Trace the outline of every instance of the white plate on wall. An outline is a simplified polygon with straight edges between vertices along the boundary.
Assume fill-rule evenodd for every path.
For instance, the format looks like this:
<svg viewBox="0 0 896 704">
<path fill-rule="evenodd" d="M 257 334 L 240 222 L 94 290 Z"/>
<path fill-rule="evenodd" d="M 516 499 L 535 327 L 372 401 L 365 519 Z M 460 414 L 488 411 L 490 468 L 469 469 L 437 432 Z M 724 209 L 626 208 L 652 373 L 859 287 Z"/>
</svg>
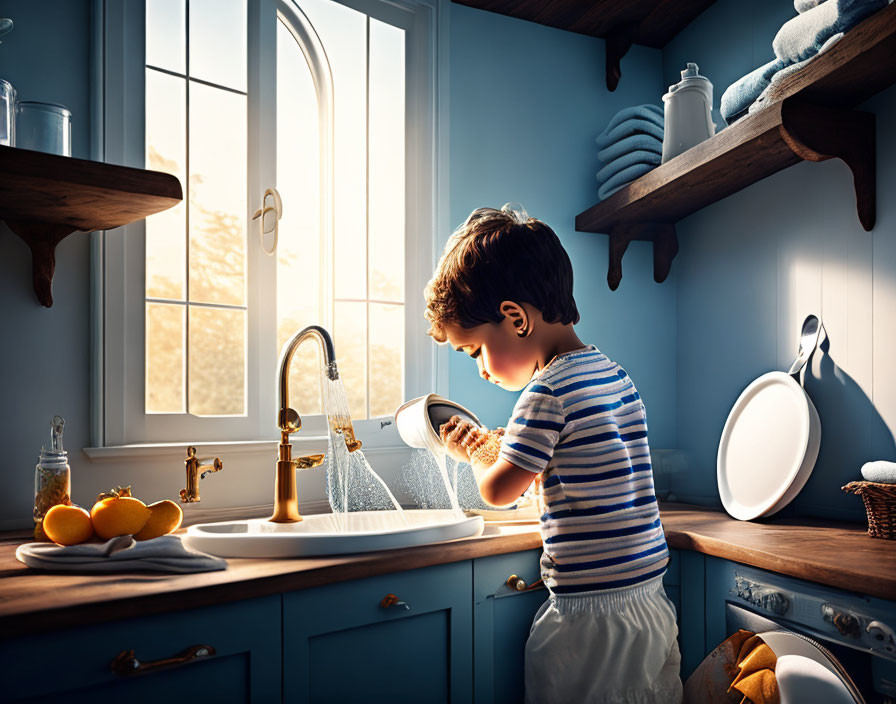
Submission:
<svg viewBox="0 0 896 704">
<path fill-rule="evenodd" d="M 821 435 L 820 419 L 814 405 L 802 387 L 789 375 L 775 370 L 754 380 L 741 394 L 732 408 L 723 430 L 717 457 L 717 477 L 720 496 L 727 513 L 740 520 L 749 520 L 774 514 L 792 501 L 807 482 L 817 459 Z"/>
</svg>

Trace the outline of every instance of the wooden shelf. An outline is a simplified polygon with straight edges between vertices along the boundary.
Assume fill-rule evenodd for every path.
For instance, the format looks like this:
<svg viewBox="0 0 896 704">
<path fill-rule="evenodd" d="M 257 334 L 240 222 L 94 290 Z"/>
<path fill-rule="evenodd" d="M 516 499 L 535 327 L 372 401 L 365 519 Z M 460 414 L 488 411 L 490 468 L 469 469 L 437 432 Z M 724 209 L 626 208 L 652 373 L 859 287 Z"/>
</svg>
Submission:
<svg viewBox="0 0 896 704">
<path fill-rule="evenodd" d="M 169 174 L 65 157 L 0 145 L 0 218 L 29 245 L 32 251 L 33 278 L 34 288 L 40 303 L 47 307 L 52 305 L 51 283 L 55 266 L 55 246 L 71 232 L 112 229 L 146 217 L 174 206 L 183 199 L 181 186 L 177 178 Z"/>
<path fill-rule="evenodd" d="M 802 160 L 818 161 L 840 157 L 853 172 L 859 220 L 867 231 L 873 228 L 875 216 L 875 115 L 848 109 L 896 82 L 896 4 L 890 5 L 861 23 L 830 49 L 781 83 L 772 95 L 769 107 L 743 118 L 706 141 L 654 169 L 606 199 L 576 216 L 575 227 L 580 231 L 610 234 L 609 286 L 615 291 L 621 278 L 621 258 L 632 239 L 654 241 L 654 279 L 659 282 L 665 280 L 678 247 L 674 224 L 688 215 Z"/>
<path fill-rule="evenodd" d="M 606 39 L 606 80 L 609 91 L 615 90 L 621 77 L 620 61 L 633 43 L 656 48 L 662 48 L 701 12 L 713 4 L 714 0 L 557 0 L 550 2 L 530 0 L 515 3 L 508 0 L 454 0 L 455 3 L 522 19 L 565 30 Z"/>
</svg>

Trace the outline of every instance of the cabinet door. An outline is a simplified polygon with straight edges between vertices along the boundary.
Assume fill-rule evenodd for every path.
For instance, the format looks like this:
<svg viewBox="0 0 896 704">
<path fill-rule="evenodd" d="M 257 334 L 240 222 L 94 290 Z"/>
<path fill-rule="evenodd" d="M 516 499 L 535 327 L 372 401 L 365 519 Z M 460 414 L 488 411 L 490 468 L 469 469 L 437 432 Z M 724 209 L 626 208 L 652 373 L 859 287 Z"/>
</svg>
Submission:
<svg viewBox="0 0 896 704">
<path fill-rule="evenodd" d="M 510 575 L 517 575 L 529 585 L 540 579 L 540 549 L 523 552 L 480 558 L 473 561 L 474 621 L 474 701 L 478 704 L 518 703 L 523 701 L 524 688 L 523 673 L 525 645 L 534 616 L 549 594 L 544 587 L 521 592 L 509 588 L 506 583 Z"/>
<path fill-rule="evenodd" d="M 397 702 L 466 704 L 472 696 L 471 563 L 466 561 L 292 592 L 284 595 L 284 701 L 290 703 Z M 390 606 L 382 600 L 392 594 L 400 602 Z"/>
<path fill-rule="evenodd" d="M 280 700 L 280 662 L 281 616 L 280 599 L 279 595 L 224 605 L 96 625 L 0 641 L 0 664 L 4 673 L 0 701 L 56 702 L 102 704 L 106 702 L 117 704 L 158 704 L 162 702 L 275 702 Z M 144 666 L 176 656 L 192 646 L 211 646 L 215 655 L 201 656 L 161 669 L 122 675 L 114 673 L 110 666 L 118 654 L 130 650 Z"/>
</svg>

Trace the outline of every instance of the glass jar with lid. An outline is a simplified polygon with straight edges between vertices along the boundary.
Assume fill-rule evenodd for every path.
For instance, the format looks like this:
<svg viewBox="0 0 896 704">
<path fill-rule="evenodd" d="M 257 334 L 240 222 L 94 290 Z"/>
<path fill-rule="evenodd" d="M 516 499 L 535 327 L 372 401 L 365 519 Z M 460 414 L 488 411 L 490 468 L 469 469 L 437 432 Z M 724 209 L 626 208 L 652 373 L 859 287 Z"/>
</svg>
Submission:
<svg viewBox="0 0 896 704">
<path fill-rule="evenodd" d="M 43 532 L 42 523 L 43 519 L 49 509 L 58 504 L 70 505 L 71 475 L 67 452 L 63 448 L 63 437 L 64 419 L 58 415 L 53 418 L 51 425 L 49 447 L 42 447 L 39 459 L 35 469 L 35 496 L 34 503 L 35 539 L 40 540 L 49 540 Z"/>
</svg>

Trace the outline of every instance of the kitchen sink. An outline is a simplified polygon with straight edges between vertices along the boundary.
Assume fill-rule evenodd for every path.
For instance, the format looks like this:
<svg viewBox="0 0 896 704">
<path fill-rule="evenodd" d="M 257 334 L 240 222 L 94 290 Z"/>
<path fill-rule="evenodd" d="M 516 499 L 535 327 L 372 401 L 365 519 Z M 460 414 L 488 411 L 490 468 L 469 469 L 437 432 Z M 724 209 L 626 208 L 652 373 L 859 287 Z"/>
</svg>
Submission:
<svg viewBox="0 0 896 704">
<path fill-rule="evenodd" d="M 252 519 L 193 525 L 188 528 L 183 540 L 188 547 L 221 557 L 261 558 L 321 556 L 365 552 L 415 546 L 480 535 L 485 524 L 481 516 L 469 517 L 450 509 L 430 510 L 380 511 L 361 511 L 344 514 L 329 513 L 306 516 L 298 523 L 274 523 L 266 519 Z"/>
</svg>

